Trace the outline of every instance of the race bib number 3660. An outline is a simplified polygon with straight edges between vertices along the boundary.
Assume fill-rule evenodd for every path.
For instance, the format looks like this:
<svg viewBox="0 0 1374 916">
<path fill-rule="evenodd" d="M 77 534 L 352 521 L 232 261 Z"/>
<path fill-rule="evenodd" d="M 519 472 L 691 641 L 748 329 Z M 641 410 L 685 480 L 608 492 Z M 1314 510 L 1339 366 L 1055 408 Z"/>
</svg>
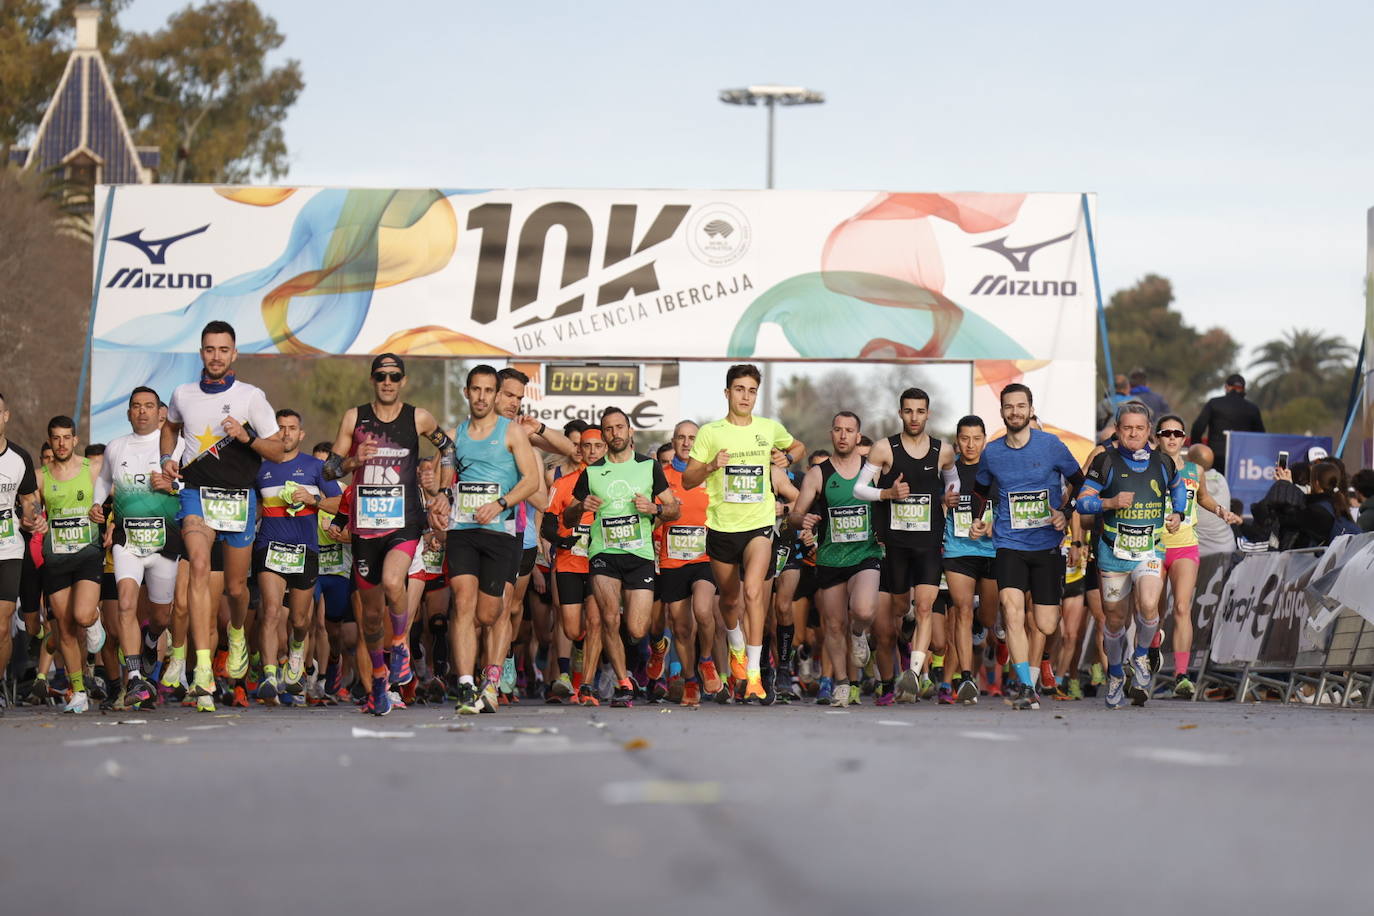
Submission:
<svg viewBox="0 0 1374 916">
<path fill-rule="evenodd" d="M 1016 530 L 1041 528 L 1051 526 L 1052 520 L 1048 489 L 1014 492 L 1008 493 L 1011 529 Z"/>
<path fill-rule="evenodd" d="M 832 543 L 860 543 L 869 539 L 870 531 L 868 504 L 830 507 L 828 511 L 829 521 L 829 538 Z"/>
<path fill-rule="evenodd" d="M 766 481 L 763 467 L 755 465 L 727 465 L 723 470 L 724 476 L 724 502 L 729 503 L 759 503 L 764 501 L 766 490 Z"/>
<path fill-rule="evenodd" d="M 393 530 L 405 527 L 405 487 L 397 485 L 358 485 L 355 492 L 357 511 L 356 527 L 360 530 Z"/>
<path fill-rule="evenodd" d="M 213 530 L 232 533 L 242 532 L 247 529 L 249 510 L 249 491 L 245 489 L 224 489 L 207 487 L 201 489 L 201 507 L 206 524 Z"/>
</svg>

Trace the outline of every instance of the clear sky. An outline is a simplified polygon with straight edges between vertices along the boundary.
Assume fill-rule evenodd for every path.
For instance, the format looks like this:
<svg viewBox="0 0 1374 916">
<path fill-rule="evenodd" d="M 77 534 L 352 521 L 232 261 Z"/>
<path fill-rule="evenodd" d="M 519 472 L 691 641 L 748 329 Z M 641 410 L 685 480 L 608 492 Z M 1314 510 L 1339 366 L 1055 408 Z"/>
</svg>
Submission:
<svg viewBox="0 0 1374 916">
<path fill-rule="evenodd" d="M 484 3 L 453 0 L 258 0 L 288 38 L 282 54 L 300 59 L 308 86 L 286 125 L 292 183 L 353 186 L 758 188 L 764 181 L 764 113 L 717 102 L 719 89 L 764 82 L 805 85 L 825 92 L 827 103 L 779 114 L 779 188 L 1097 192 L 1099 261 L 1107 294 L 1152 271 L 1171 278 L 1184 317 L 1197 327 L 1222 326 L 1249 348 L 1299 325 L 1358 340 L 1361 331 L 1366 209 L 1374 203 L 1374 67 L 1370 67 L 1374 2 L 1042 2 L 698 2 Z M 154 29 L 185 0 L 137 0 L 122 18 L 128 28 Z"/>
</svg>

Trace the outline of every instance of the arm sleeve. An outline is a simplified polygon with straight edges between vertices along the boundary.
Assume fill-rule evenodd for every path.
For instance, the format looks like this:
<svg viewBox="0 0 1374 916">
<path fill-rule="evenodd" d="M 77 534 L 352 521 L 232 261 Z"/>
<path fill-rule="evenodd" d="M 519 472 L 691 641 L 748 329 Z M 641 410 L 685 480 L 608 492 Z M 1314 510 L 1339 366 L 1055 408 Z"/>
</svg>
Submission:
<svg viewBox="0 0 1374 916">
<path fill-rule="evenodd" d="M 320 462 L 316 475 L 316 483 L 324 498 L 328 498 L 341 495 L 342 491 L 337 481 L 327 478 L 324 474 L 324 463 Z"/>
<path fill-rule="evenodd" d="M 579 476 L 574 485 L 572 493 L 572 498 L 569 503 L 583 500 L 590 494 L 588 473 L 585 472 Z"/>
<path fill-rule="evenodd" d="M 961 482 L 957 467 L 951 467 L 941 470 L 942 481 L 947 492 L 952 488 L 955 492 L 959 492 L 961 488 Z"/>
<path fill-rule="evenodd" d="M 869 462 L 865 461 L 860 473 L 856 479 L 853 489 L 854 496 L 867 501 L 878 501 L 882 500 L 880 488 L 871 485 L 880 472 L 880 467 Z"/>
<path fill-rule="evenodd" d="M 1187 498 L 1188 490 L 1182 475 L 1175 470 L 1170 481 L 1170 489 L 1173 511 L 1181 516 L 1185 516 L 1187 512 Z"/>
<path fill-rule="evenodd" d="M 1111 468 L 1108 452 L 1103 452 L 1094 458 L 1090 466 L 1086 479 L 1082 479 L 1081 471 L 1079 475 L 1081 481 L 1077 501 L 1077 512 L 1086 515 L 1097 515 L 1102 511 L 1101 492 L 1110 482 Z"/>
</svg>

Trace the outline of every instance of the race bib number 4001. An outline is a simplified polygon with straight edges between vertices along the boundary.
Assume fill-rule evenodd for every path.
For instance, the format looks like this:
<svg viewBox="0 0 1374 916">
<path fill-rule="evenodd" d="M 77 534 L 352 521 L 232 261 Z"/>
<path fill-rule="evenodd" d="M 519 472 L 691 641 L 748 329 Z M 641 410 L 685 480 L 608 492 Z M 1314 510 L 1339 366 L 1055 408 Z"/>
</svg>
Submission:
<svg viewBox="0 0 1374 916">
<path fill-rule="evenodd" d="M 705 553 L 706 531 L 704 526 L 675 526 L 668 527 L 667 536 L 667 555 L 669 559 L 678 560 L 694 560 L 699 558 Z"/>
<path fill-rule="evenodd" d="M 891 501 L 890 506 L 890 523 L 892 530 L 907 532 L 930 532 L 932 523 L 932 498 L 930 494 L 912 494 L 904 499 Z"/>
<path fill-rule="evenodd" d="M 1011 529 L 1017 530 L 1043 528 L 1052 525 L 1052 520 L 1048 489 L 1014 492 L 1008 493 Z"/>
<path fill-rule="evenodd" d="M 357 510 L 356 527 L 360 530 L 392 530 L 404 528 L 406 511 L 404 486 L 394 485 L 357 485 L 355 492 Z"/>
<path fill-rule="evenodd" d="M 0 512 L 0 547 L 16 546 L 19 542 L 18 532 L 14 508 L 2 508 Z"/>
<path fill-rule="evenodd" d="M 767 482 L 764 476 L 764 467 L 755 465 L 727 465 L 724 469 L 724 501 L 728 503 L 759 503 L 764 501 L 766 492 Z"/>
<path fill-rule="evenodd" d="M 1113 547 L 1113 555 L 1117 558 L 1133 563 L 1155 558 L 1155 540 L 1156 528 L 1152 525 L 1118 524 L 1116 537 Z"/>
<path fill-rule="evenodd" d="M 247 529 L 249 512 L 249 491 L 245 489 L 224 489 L 207 487 L 201 489 L 201 507 L 206 524 L 215 531 L 231 533 L 243 532 Z"/>
<path fill-rule="evenodd" d="M 608 516 L 601 519 L 603 540 L 607 549 L 614 550 L 633 551 L 642 549 L 645 544 L 640 515 L 628 515 Z"/>
<path fill-rule="evenodd" d="M 122 524 L 124 534 L 125 550 L 137 557 L 148 557 L 165 548 L 167 543 L 166 520 L 160 516 L 149 518 L 125 518 Z"/>
<path fill-rule="evenodd" d="M 869 513 L 867 504 L 829 507 L 828 511 L 829 525 L 829 540 L 836 544 L 864 542 L 869 539 L 870 533 Z"/>
<path fill-rule="evenodd" d="M 50 528 L 52 535 L 52 544 L 54 553 L 63 555 L 76 553 L 94 541 L 93 535 L 94 530 L 86 516 L 75 518 L 55 518 L 50 520 Z"/>
</svg>

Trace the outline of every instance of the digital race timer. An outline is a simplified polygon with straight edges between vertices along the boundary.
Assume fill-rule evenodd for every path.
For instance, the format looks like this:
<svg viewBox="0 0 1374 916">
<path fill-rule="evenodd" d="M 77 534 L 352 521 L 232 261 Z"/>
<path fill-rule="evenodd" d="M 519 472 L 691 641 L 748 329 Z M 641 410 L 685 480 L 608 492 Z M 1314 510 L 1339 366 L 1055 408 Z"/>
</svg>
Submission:
<svg viewBox="0 0 1374 916">
<path fill-rule="evenodd" d="M 640 396 L 640 369 L 639 365 L 605 366 L 581 364 L 550 364 L 545 367 L 545 382 L 544 391 L 547 396 L 587 395 L 620 396 Z"/>
</svg>

